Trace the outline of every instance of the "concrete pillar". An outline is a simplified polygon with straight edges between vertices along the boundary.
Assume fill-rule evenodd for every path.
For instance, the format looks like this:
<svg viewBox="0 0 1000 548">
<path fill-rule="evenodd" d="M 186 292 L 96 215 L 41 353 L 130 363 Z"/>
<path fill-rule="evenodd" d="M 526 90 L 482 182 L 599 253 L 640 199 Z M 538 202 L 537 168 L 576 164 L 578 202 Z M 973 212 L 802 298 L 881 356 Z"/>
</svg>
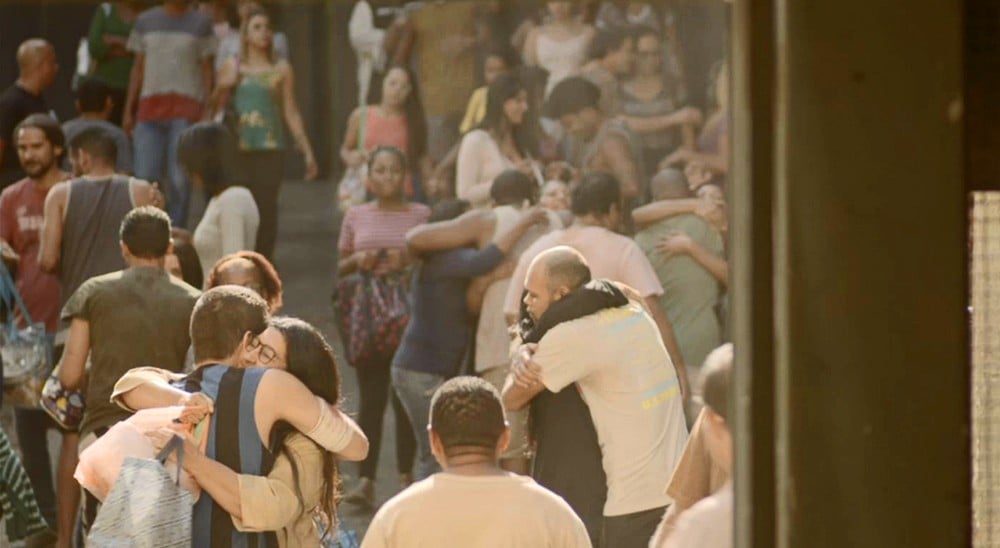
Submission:
<svg viewBox="0 0 1000 548">
<path fill-rule="evenodd" d="M 736 250 L 734 295 L 738 297 L 734 331 L 740 357 L 738 447 L 751 450 L 737 457 L 738 540 L 742 546 L 821 547 L 962 546 L 970 543 L 969 385 L 966 262 L 966 213 L 960 111 L 962 62 L 960 2 L 913 3 L 900 0 L 812 0 L 808 2 L 736 2 L 734 55 L 736 89 L 734 225 L 736 246 L 750 238 L 751 250 Z M 771 256 L 747 257 L 746 253 L 770 246 Z M 767 362 L 769 341 L 773 349 L 773 370 Z M 774 491 L 763 485 L 773 477 Z"/>
</svg>

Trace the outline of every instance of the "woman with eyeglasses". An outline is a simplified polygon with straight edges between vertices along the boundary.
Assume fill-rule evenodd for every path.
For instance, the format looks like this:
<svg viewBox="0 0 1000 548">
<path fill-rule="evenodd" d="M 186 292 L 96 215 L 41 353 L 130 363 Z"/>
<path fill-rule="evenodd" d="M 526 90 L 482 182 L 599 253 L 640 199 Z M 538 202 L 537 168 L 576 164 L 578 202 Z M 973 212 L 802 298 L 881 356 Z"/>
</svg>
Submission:
<svg viewBox="0 0 1000 548">
<path fill-rule="evenodd" d="M 694 126 L 701 122 L 701 113 L 696 109 L 689 107 L 677 109 L 684 96 L 678 85 L 676 76 L 664 61 L 664 51 L 660 34 L 654 29 L 646 27 L 636 31 L 636 60 L 632 76 L 620 85 L 622 117 L 632 131 L 636 132 L 642 140 L 646 168 L 644 173 L 652 174 L 658 161 L 683 143 L 692 147 L 694 140 Z"/>
<path fill-rule="evenodd" d="M 183 466 L 216 503 L 230 515 L 238 532 L 273 532 L 279 548 L 319 547 L 321 537 L 312 516 L 317 514 L 325 531 L 332 531 L 336 522 L 336 504 L 339 485 L 338 456 L 325 450 L 286 423 L 278 423 L 272 431 L 268 448 L 275 460 L 267 476 L 240 474 L 204 455 L 191 440 L 185 439 Z M 280 317 L 269 319 L 269 329 L 250 338 L 245 348 L 243 366 L 262 366 L 286 370 L 302 382 L 308 389 L 331 405 L 338 406 L 340 402 L 340 375 L 332 349 L 318 330 L 306 322 L 296 318 Z M 129 372 L 116 384 L 113 400 L 124 406 L 126 395 L 146 384 L 161 385 L 175 382 L 184 377 L 163 370 L 140 368 Z M 166 432 L 151 434 L 157 445 L 165 443 L 172 434 Z M 177 404 L 202 402 L 199 395 Z M 202 404 L 212 406 L 207 400 Z"/>
</svg>

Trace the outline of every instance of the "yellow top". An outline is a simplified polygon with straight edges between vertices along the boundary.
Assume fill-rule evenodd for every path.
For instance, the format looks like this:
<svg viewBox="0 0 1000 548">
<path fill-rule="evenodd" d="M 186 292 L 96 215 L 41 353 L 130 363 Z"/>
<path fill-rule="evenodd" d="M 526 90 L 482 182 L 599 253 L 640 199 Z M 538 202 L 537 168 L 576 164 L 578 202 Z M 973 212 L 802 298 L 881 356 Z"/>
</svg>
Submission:
<svg viewBox="0 0 1000 548">
<path fill-rule="evenodd" d="M 487 106 L 487 96 L 488 86 L 483 86 L 474 90 L 469 100 L 464 117 L 460 125 L 460 133 L 464 134 L 478 126 L 485 117 Z"/>
</svg>

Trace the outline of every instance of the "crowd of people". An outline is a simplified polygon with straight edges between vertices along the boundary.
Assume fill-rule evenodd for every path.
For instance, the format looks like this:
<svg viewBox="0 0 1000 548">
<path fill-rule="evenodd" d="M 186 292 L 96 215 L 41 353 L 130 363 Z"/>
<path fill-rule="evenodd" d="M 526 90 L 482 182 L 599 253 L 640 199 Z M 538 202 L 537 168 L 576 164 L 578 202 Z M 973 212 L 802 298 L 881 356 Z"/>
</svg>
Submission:
<svg viewBox="0 0 1000 548">
<path fill-rule="evenodd" d="M 306 180 L 319 176 L 315 155 L 298 107 L 288 41 L 265 8 L 251 0 L 108 2 L 97 6 L 85 44 L 92 62 L 75 86 L 77 117 L 60 124 L 43 98 L 58 70 L 54 48 L 42 38 L 24 41 L 16 52 L 20 78 L 0 96 L 0 247 L 14 286 L 2 292 L 5 334 L 42 324 L 49 356 L 42 393 L 12 402 L 19 459 L 0 430 L 0 500 L 9 539 L 68 548 L 101 531 L 103 494 L 88 484 L 89 470 L 120 443 L 116 428 L 144 409 L 179 408 L 177 419 L 144 432 L 157 451 L 182 437 L 182 466 L 202 491 L 191 513 L 193 546 L 317 546 L 338 543 L 338 502 L 375 513 L 361 546 L 728 546 L 732 544 L 731 440 L 727 428 L 732 347 L 726 341 L 728 130 L 728 80 L 725 59 L 715 60 L 705 109 L 694 107 L 673 8 L 633 1 L 520 3 L 483 2 L 355 2 L 347 31 L 358 59 L 359 99 L 341 140 L 340 225 L 333 305 L 339 330 L 330 340 L 304 320 L 281 315 L 283 282 L 272 262 L 278 233 L 278 197 L 290 144 L 303 154 Z M 379 508 L 375 480 L 384 434 L 394 443 L 399 490 Z M 356 417 L 342 409 L 341 376 L 349 366 L 357 380 Z M 53 475 L 48 432 L 62 439 Z M 395 432 L 382 432 L 388 405 L 395 416 Z M 331 350 L 339 339 L 346 364 Z"/>
</svg>

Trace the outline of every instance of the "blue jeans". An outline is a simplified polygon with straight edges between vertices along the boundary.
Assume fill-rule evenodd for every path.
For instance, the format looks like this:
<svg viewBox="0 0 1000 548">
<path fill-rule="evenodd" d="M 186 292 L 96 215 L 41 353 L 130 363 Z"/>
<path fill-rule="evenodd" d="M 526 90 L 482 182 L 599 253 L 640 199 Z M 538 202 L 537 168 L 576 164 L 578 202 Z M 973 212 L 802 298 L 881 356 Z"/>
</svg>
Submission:
<svg viewBox="0 0 1000 548">
<path fill-rule="evenodd" d="M 413 371 L 393 366 L 391 372 L 393 386 L 408 416 L 413 427 L 417 445 L 417 457 L 414 480 L 419 481 L 439 471 L 440 468 L 432 453 L 428 429 L 431 399 L 436 390 L 446 381 L 445 377 L 435 374 Z"/>
<path fill-rule="evenodd" d="M 177 147 L 180 134 L 192 124 L 183 118 L 166 120 L 140 121 L 136 124 L 133 134 L 133 160 L 135 176 L 152 182 L 161 181 L 164 173 L 165 161 L 169 183 L 159 185 L 166 195 L 169 216 L 174 226 L 184 229 L 190 195 L 190 183 L 178 162 Z"/>
</svg>

